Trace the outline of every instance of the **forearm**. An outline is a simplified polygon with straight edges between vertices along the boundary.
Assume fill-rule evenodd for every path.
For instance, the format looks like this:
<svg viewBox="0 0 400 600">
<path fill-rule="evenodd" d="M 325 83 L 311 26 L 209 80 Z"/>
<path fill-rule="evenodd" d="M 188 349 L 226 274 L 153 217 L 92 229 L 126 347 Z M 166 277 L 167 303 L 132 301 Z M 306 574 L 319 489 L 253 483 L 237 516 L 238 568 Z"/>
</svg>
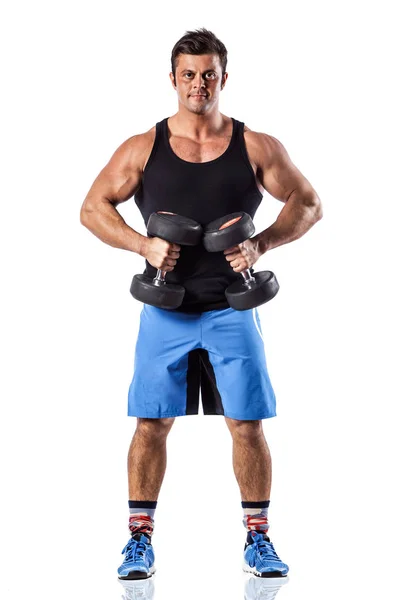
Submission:
<svg viewBox="0 0 400 600">
<path fill-rule="evenodd" d="M 304 196 L 295 191 L 290 196 L 274 223 L 255 237 L 259 238 L 261 252 L 264 253 L 278 246 L 288 243 L 297 239 L 304 235 L 316 222 L 322 218 L 322 207 L 321 202 L 317 195 Z"/>
<path fill-rule="evenodd" d="M 128 226 L 120 214 L 112 204 L 107 199 L 96 202 L 95 208 L 89 204 L 83 205 L 80 216 L 81 223 L 102 241 L 114 247 L 131 251 L 142 255 L 147 237 L 140 234 Z"/>
</svg>

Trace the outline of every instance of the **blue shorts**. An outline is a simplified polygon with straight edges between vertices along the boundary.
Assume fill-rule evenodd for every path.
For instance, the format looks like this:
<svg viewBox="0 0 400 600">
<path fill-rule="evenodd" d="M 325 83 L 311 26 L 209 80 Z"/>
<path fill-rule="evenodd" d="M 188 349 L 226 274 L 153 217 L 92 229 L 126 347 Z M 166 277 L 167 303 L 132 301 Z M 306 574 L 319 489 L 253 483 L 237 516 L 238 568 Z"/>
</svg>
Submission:
<svg viewBox="0 0 400 600">
<path fill-rule="evenodd" d="M 128 401 L 128 416 L 147 418 L 160 418 L 199 414 L 199 402 L 200 390 L 204 415 L 221 415 L 240 420 L 257 420 L 276 416 L 276 399 L 268 374 L 258 309 L 239 311 L 230 308 L 193 314 L 166 310 L 144 304 L 140 316 L 140 325 L 136 344 L 133 378 L 129 388 Z"/>
</svg>

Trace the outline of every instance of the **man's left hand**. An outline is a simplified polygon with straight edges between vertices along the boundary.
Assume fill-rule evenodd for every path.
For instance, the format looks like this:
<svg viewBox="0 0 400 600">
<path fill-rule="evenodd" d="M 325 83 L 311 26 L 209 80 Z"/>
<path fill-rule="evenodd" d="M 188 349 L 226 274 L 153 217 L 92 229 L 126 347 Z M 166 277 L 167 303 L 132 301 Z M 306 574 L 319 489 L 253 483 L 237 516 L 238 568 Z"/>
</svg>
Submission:
<svg viewBox="0 0 400 600">
<path fill-rule="evenodd" d="M 224 250 L 225 257 L 235 272 L 239 273 L 253 266 L 262 254 L 260 247 L 259 236 L 255 236 L 238 245 Z"/>
</svg>

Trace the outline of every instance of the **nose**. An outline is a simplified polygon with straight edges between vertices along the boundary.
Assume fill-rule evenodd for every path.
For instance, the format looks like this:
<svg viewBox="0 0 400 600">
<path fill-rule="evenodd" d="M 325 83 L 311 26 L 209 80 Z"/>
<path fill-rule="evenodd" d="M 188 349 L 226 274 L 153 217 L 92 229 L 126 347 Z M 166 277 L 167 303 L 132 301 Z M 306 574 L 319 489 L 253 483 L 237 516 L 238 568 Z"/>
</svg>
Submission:
<svg viewBox="0 0 400 600">
<path fill-rule="evenodd" d="M 201 74 L 199 73 L 196 77 L 195 75 L 194 85 L 194 89 L 195 89 L 199 91 L 205 90 L 205 83 Z"/>
</svg>

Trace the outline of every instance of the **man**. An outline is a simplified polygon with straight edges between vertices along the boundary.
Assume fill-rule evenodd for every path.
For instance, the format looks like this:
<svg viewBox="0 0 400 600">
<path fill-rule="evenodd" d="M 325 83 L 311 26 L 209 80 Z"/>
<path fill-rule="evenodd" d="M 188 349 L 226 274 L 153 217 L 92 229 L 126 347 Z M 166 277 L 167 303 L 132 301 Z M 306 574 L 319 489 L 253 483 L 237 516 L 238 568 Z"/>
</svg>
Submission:
<svg viewBox="0 0 400 600">
<path fill-rule="evenodd" d="M 129 449 L 128 462 L 130 539 L 123 550 L 124 560 L 118 571 L 119 579 L 149 578 L 154 572 L 154 555 L 151 543 L 156 505 L 166 466 L 166 439 L 176 416 L 198 413 L 200 386 L 204 413 L 223 415 L 233 439 L 233 467 L 242 498 L 243 522 L 247 532 L 244 554 L 244 569 L 260 576 L 286 576 L 289 566 L 280 560 L 267 533 L 271 483 L 271 458 L 262 427 L 262 419 L 275 416 L 275 397 L 268 375 L 259 319 L 257 310 L 236 311 L 228 306 L 224 293 L 227 285 L 241 277 L 240 272 L 252 267 L 263 253 L 303 236 L 322 216 L 321 201 L 312 186 L 293 164 L 281 143 L 270 135 L 254 132 L 240 122 L 219 112 L 219 95 L 227 81 L 227 50 L 211 31 L 202 29 L 185 33 L 172 50 L 170 79 L 178 97 L 178 112 L 144 133 L 132 136 L 119 147 L 93 183 L 81 208 L 81 222 L 105 243 L 140 254 L 146 261 L 146 273 L 153 277 L 158 269 L 168 272 L 167 280 L 185 285 L 185 298 L 177 311 L 143 305 L 136 348 L 134 374 L 129 391 L 128 416 L 137 416 L 137 426 Z M 246 211 L 253 218 L 265 190 L 285 204 L 276 222 L 253 238 L 222 253 L 208 253 L 203 246 L 182 247 L 158 238 L 142 236 L 126 224 L 115 206 L 134 196 L 146 224 L 151 212 L 168 211 L 191 218 L 203 225 L 235 211 Z"/>
</svg>

